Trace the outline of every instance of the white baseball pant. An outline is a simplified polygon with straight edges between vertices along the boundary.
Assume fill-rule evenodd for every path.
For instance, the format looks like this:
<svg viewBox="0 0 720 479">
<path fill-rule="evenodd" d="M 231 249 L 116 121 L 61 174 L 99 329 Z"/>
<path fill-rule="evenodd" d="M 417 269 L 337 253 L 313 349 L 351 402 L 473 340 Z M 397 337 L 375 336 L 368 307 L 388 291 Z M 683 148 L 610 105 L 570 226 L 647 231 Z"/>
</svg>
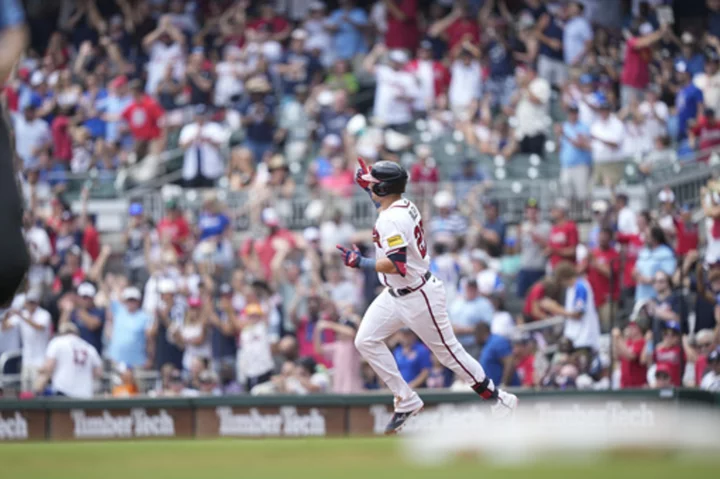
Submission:
<svg viewBox="0 0 720 479">
<path fill-rule="evenodd" d="M 436 356 L 440 362 L 473 387 L 484 380 L 486 375 L 479 362 L 466 352 L 455 336 L 446 309 L 446 293 L 442 282 L 433 276 L 422 288 L 402 297 L 393 297 L 386 288 L 368 308 L 359 327 L 355 340 L 355 345 L 360 353 L 395 396 L 395 412 L 412 412 L 424 404 L 401 376 L 393 355 L 384 342 L 391 335 L 404 327 L 410 328 Z"/>
</svg>

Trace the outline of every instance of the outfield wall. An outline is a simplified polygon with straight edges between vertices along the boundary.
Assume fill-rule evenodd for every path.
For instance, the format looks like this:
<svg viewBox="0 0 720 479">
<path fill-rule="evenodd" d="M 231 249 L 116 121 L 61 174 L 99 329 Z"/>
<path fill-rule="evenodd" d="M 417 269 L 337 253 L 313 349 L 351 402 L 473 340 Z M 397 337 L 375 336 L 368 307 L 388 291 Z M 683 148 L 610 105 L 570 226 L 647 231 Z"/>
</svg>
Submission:
<svg viewBox="0 0 720 479">
<path fill-rule="evenodd" d="M 381 434 L 392 412 L 392 397 L 384 394 L 365 394 L 361 395 L 273 396 L 237 396 L 190 398 L 153 398 L 74 400 L 63 398 L 20 400 L 0 400 L 0 441 L 45 440 L 97 440 L 148 438 L 285 437 L 334 436 L 363 436 Z M 562 392 L 518 392 L 521 407 L 534 408 L 540 414 L 558 414 L 558 400 L 564 400 L 561 414 L 585 415 L 590 418 L 642 427 L 654 424 L 654 416 L 648 405 L 659 402 L 681 406 L 696 404 L 712 405 L 720 411 L 720 395 L 697 390 L 628 390 L 609 392 L 582 391 Z M 442 393 L 427 391 L 420 393 L 427 406 L 424 416 L 441 423 L 444 415 L 461 410 L 476 411 L 480 414 L 487 412 L 487 406 L 473 393 Z"/>
</svg>

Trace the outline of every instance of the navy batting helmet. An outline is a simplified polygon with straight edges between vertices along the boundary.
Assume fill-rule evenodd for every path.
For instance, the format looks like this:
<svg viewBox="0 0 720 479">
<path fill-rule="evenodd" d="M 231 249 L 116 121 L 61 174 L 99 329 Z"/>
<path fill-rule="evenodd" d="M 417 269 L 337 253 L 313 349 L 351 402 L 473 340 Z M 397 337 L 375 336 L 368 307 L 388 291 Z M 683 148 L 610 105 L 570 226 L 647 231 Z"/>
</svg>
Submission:
<svg viewBox="0 0 720 479">
<path fill-rule="evenodd" d="M 376 196 L 386 196 L 392 194 L 401 194 L 405 192 L 405 188 L 408 180 L 408 175 L 404 168 L 399 164 L 391 161 L 379 161 L 372 166 L 369 175 L 365 175 L 364 179 L 370 182 L 372 191 Z"/>
</svg>

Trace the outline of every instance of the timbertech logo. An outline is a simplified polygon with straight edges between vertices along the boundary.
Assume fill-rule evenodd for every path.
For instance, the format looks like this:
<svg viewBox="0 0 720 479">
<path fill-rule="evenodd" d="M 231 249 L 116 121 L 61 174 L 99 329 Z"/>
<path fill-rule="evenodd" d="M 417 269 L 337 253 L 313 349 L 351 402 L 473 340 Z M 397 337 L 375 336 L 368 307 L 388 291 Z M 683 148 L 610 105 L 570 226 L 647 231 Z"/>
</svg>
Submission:
<svg viewBox="0 0 720 479">
<path fill-rule="evenodd" d="M 0 440 L 19 440 L 28 439 L 28 424 L 26 419 L 19 412 L 15 412 L 12 417 L 6 417 L 0 414 Z"/>
<path fill-rule="evenodd" d="M 151 415 L 143 408 L 130 409 L 130 415 L 112 415 L 108 410 L 103 410 L 100 416 L 87 416 L 85 410 L 72 410 L 70 414 L 74 425 L 74 437 L 87 439 L 94 438 L 120 438 L 143 437 L 170 437 L 175 436 L 175 426 L 173 417 L 164 409 L 160 409 L 157 414 Z"/>
<path fill-rule="evenodd" d="M 326 436 L 326 426 L 325 419 L 318 409 L 313 408 L 309 410 L 308 414 L 300 415 L 295 407 L 281 407 L 277 414 L 261 414 L 257 408 L 250 409 L 247 414 L 234 414 L 231 407 L 218 407 L 215 412 L 219 420 L 219 436 L 293 436 L 298 437 L 307 436 Z"/>
</svg>

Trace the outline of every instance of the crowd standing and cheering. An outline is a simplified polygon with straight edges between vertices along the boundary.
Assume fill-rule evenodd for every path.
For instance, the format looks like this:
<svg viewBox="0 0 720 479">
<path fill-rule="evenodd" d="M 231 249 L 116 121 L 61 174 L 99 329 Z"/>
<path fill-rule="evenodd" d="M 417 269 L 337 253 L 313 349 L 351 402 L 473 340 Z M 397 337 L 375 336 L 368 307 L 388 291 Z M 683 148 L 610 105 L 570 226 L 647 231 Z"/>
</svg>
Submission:
<svg viewBox="0 0 720 479">
<path fill-rule="evenodd" d="M 374 3 L 301 1 L 81 0 L 61 2 L 56 12 L 33 19 L 33 43 L 3 90 L 11 115 L 25 199 L 24 231 L 34 260 L 25 289 L 0 317 L 0 354 L 21 351 L 20 384 L 0 384 L 6 394 L 195 396 L 205 394 L 354 393 L 385 388 L 358 355 L 353 341 L 361 315 L 382 286 L 374 275 L 344 268 L 334 245 L 355 243 L 373 255 L 372 235 L 352 225 L 348 200 L 359 190 L 354 184 L 356 157 L 402 161 L 411 175 L 408 194 L 426 198 L 425 226 L 433 260 L 430 270 L 446 283 L 449 314 L 459 340 L 500 387 L 587 389 L 696 386 L 720 391 L 720 185 L 710 181 L 698 204 L 678 204 L 670 187 L 660 191 L 655 209 L 635 209 L 621 185 L 628 157 L 647 175 L 679 154 L 707 162 L 720 141 L 720 0 L 707 0 L 704 18 L 684 23 L 668 20 L 663 0 L 623 2 L 518 0 L 450 1 L 385 0 Z M 167 198 L 163 218 L 151 218 L 141 201 L 130 203 L 121 250 L 113 251 L 98 231 L 96 216 L 88 213 L 92 181 L 81 189 L 78 210 L 66 198 L 75 177 L 112 182 L 118 173 L 172 148 L 183 152 L 181 187 L 202 190 L 202 209 L 190 215 L 178 198 Z M 492 195 L 491 180 L 475 158 L 486 154 L 510 166 L 519 155 L 535 155 L 544 163 L 550 153 L 559 154 L 561 195 L 549 205 L 530 197 L 520 224 L 506 225 L 502 203 Z M 402 331 L 389 340 L 402 375 L 412 387 L 463 389 L 411 331 Z M 426 143 L 412 139 L 419 121 L 434 134 L 461 134 L 470 149 L 449 175 Z M 332 198 L 304 231 L 289 231 L 284 224 L 285 211 L 298 193 Z M 237 212 L 222 204 L 226 192 L 247 192 L 246 211 L 256 227 L 251 235 L 236 235 Z M 87 381 L 69 380 L 62 368 L 69 363 L 86 365 Z M 572 213 L 587 207 L 592 213 L 590 224 L 577 224 Z M 594 186 L 610 189 L 611 200 L 595 199 Z M 92 377 L 111 378 L 100 390 L 92 387 Z M 358 122 L 358 112 L 367 113 L 368 122 Z"/>
</svg>

